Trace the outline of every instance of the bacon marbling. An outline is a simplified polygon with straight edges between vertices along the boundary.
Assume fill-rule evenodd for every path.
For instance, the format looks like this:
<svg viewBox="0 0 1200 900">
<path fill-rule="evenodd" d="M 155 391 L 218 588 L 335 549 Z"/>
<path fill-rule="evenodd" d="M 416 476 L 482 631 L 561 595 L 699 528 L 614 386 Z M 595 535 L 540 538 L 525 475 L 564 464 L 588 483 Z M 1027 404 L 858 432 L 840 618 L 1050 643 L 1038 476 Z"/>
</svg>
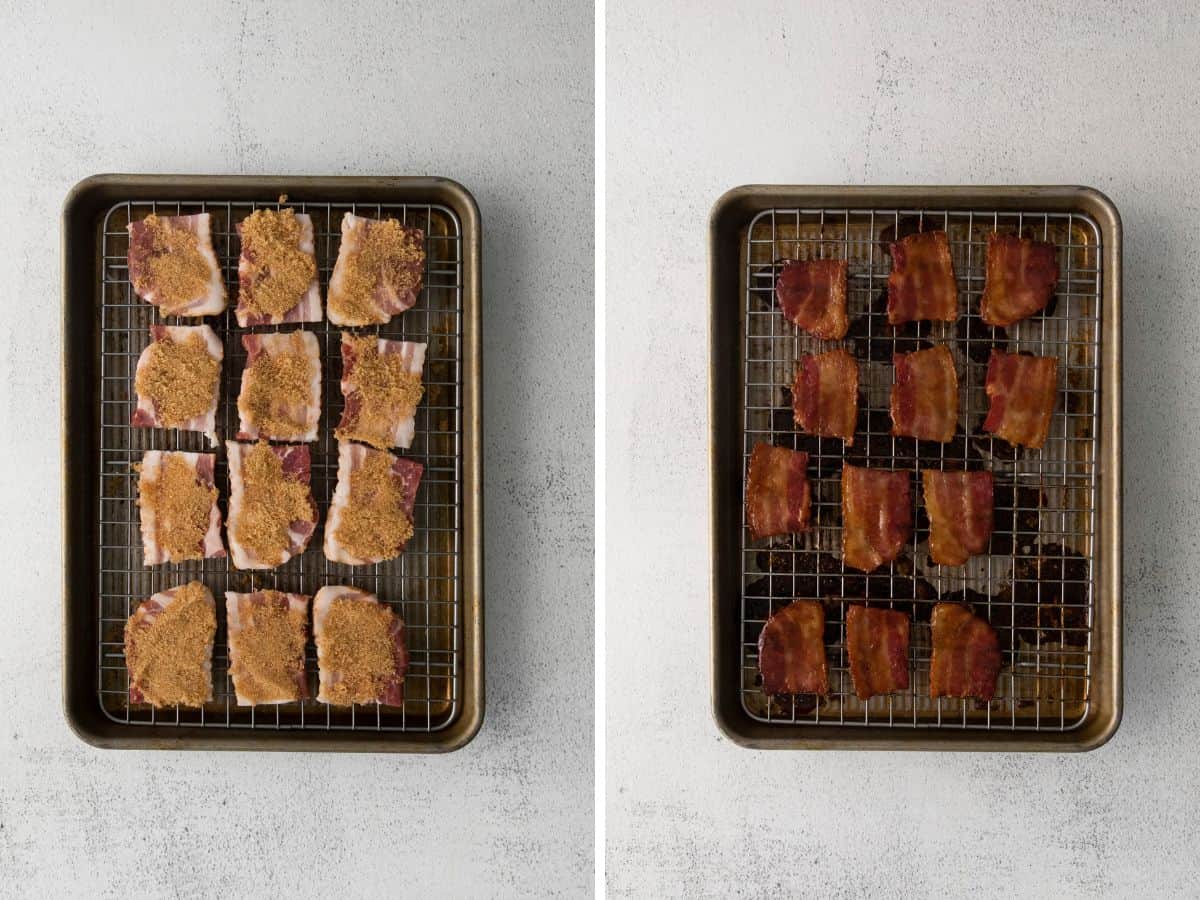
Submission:
<svg viewBox="0 0 1200 900">
<path fill-rule="evenodd" d="M 839 348 L 823 353 L 802 355 L 798 363 L 792 388 L 794 420 L 798 427 L 807 433 L 825 437 L 840 437 L 848 447 L 853 444 L 857 421 L 859 376 L 857 363 L 851 354 L 843 349 Z"/>
<path fill-rule="evenodd" d="M 758 641 L 759 661 L 763 692 L 769 695 L 811 693 L 823 696 L 828 695 L 828 664 L 823 641 L 824 627 L 824 612 L 821 602 L 801 599 L 773 614 L 764 625 Z"/>
<path fill-rule="evenodd" d="M 895 610 L 854 604 L 849 607 L 846 618 L 846 643 L 851 675 L 856 695 L 864 701 L 876 695 L 908 690 L 909 682 L 908 655 L 910 628 L 909 618 L 905 613 Z"/>
<path fill-rule="evenodd" d="M 145 301 L 160 308 L 163 315 L 194 316 L 214 315 L 223 312 L 226 306 L 226 293 L 219 265 L 212 247 L 211 234 L 211 214 L 203 213 L 193 215 L 156 217 L 162 227 L 190 232 L 196 236 L 196 245 L 209 271 L 209 279 L 204 292 L 178 306 L 164 298 L 161 288 L 154 280 L 150 261 L 162 252 L 155 244 L 155 231 L 146 220 L 131 222 L 127 225 L 128 235 L 128 275 L 135 292 Z"/>
<path fill-rule="evenodd" d="M 1007 327 L 1040 311 L 1046 307 L 1057 283 L 1058 269 L 1053 244 L 1022 238 L 1016 235 L 992 233 L 988 238 L 985 287 L 981 302 L 981 317 L 986 324 L 998 327 Z"/>
<path fill-rule="evenodd" d="M 376 280 L 370 299 L 372 310 L 368 317 L 363 318 L 347 311 L 343 299 L 349 291 L 351 259 L 361 252 L 372 229 L 382 221 L 358 216 L 348 212 L 343 215 L 338 256 L 330 279 L 327 301 L 327 314 L 332 323 L 342 326 L 354 327 L 375 324 L 387 324 L 393 316 L 402 313 L 415 305 L 422 286 L 425 258 L 424 246 L 425 234 L 420 228 L 401 226 L 409 241 L 421 249 L 408 260 L 393 259 L 386 261 Z"/>
<path fill-rule="evenodd" d="M 895 381 L 891 392 L 890 405 L 893 434 L 946 443 L 953 439 L 958 419 L 959 386 L 953 357 L 947 346 L 939 345 L 933 348 L 894 355 Z"/>
<path fill-rule="evenodd" d="M 962 565 L 972 556 L 986 552 L 993 527 L 994 510 L 992 472 L 940 471 L 927 469 L 922 472 L 925 505 L 930 521 L 930 557 L 935 564 L 954 566 Z"/>
<path fill-rule="evenodd" d="M 845 336 L 849 327 L 847 308 L 847 279 L 848 263 L 844 260 L 786 261 L 776 283 L 776 296 L 784 317 L 800 328 L 819 338 L 838 341 Z"/>
<path fill-rule="evenodd" d="M 957 287 L 947 234 L 943 231 L 929 231 L 909 235 L 890 245 L 893 267 L 888 279 L 888 295 L 887 312 L 889 324 L 896 325 L 921 320 L 954 321 L 958 316 Z"/>
<path fill-rule="evenodd" d="M 933 648 L 930 678 L 930 697 L 976 698 L 989 702 L 994 694 L 1001 661 L 998 638 L 993 628 L 985 621 L 958 603 L 937 603 L 932 614 L 932 640 Z"/>
<path fill-rule="evenodd" d="M 1048 436 L 1057 396 L 1057 358 L 1035 356 L 1021 353 L 1013 354 L 993 349 L 989 362 L 985 386 L 990 402 L 988 414 L 983 424 L 984 430 L 997 435 L 1010 443 L 1036 449 L 1042 447 Z"/>
<path fill-rule="evenodd" d="M 912 535 L 912 509 L 909 472 L 862 468 L 844 462 L 842 475 L 843 557 L 844 565 L 869 573 L 884 563 L 895 560 Z"/>
<path fill-rule="evenodd" d="M 749 465 L 746 493 L 746 516 L 752 539 L 803 531 L 809 527 L 810 513 L 810 489 L 806 473 L 808 454 L 759 442 L 753 448 Z"/>
</svg>

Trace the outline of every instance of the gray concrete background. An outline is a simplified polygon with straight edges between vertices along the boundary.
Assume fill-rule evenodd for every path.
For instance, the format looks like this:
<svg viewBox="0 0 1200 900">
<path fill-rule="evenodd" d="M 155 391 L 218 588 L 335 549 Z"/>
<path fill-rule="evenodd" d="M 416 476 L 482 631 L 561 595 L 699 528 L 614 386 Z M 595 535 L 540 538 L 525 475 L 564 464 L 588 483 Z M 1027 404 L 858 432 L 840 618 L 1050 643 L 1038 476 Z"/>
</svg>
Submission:
<svg viewBox="0 0 1200 900">
<path fill-rule="evenodd" d="M 451 4 L 405 3 L 44 4 L 0 2 L 0 260 L 0 301 L 7 321 L 0 345 L 0 497 L 0 568 L 6 580 L 6 627 L 0 630 L 0 896 L 221 897 L 564 895 L 588 894 L 592 880 L 592 534 L 593 12 L 587 2 Z M 318 174 L 442 174 L 462 181 L 478 198 L 484 229 L 484 307 L 488 709 L 482 732 L 468 748 L 447 757 L 99 752 L 70 734 L 60 710 L 59 346 L 60 330 L 59 213 L 66 192 L 80 177 L 104 171 Z"/>
<path fill-rule="evenodd" d="M 1200 256 L 1196 251 L 1200 205 L 1200 19 L 1184 3 L 938 4 L 645 4 L 610 0 L 607 57 L 607 538 L 608 877 L 613 896 L 1040 896 L 1195 896 L 1200 893 L 1197 677 L 1200 661 L 1195 594 L 1200 575 L 1196 520 L 1200 422 Z M 707 221 L 722 191 L 744 183 L 1085 183 L 1108 193 L 1122 213 L 1125 230 L 1126 713 L 1112 743 L 1085 756 L 773 753 L 743 751 L 720 736 L 710 715 L 707 391 Z"/>
</svg>

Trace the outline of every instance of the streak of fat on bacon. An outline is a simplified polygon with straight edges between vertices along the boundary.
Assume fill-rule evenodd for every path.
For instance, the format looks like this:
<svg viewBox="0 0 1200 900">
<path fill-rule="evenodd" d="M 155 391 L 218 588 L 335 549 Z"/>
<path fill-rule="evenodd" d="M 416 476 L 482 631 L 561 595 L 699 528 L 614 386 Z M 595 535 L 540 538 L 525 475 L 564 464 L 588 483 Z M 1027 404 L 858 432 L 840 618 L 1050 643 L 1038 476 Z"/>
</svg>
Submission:
<svg viewBox="0 0 1200 900">
<path fill-rule="evenodd" d="M 139 507 L 140 525 L 143 542 L 144 565 L 149 566 L 172 562 L 170 555 L 159 539 L 159 531 L 162 526 L 159 515 L 153 504 L 143 500 L 146 496 L 146 486 L 158 480 L 168 457 L 180 458 L 192 469 L 198 482 L 209 488 L 214 487 L 215 467 L 215 454 L 152 450 L 144 452 L 139 477 Z M 221 537 L 222 518 L 218 504 L 214 501 L 211 506 L 208 524 L 202 543 L 203 558 L 224 558 L 226 553 Z"/>
<path fill-rule="evenodd" d="M 179 310 L 164 310 L 165 315 L 198 316 L 217 315 L 226 309 L 226 291 L 218 262 L 212 246 L 211 215 L 207 213 L 182 216 L 157 216 L 159 223 L 165 227 L 188 231 L 196 236 L 198 249 L 207 264 L 210 274 L 205 290 Z M 131 283 L 139 282 L 148 272 L 149 261 L 154 254 L 154 232 L 144 219 L 127 224 L 129 236 L 128 269 Z M 164 301 L 160 289 L 151 281 L 139 291 L 135 283 L 134 290 L 147 302 L 155 306 L 162 306 Z"/>
<path fill-rule="evenodd" d="M 821 354 L 803 354 L 798 362 L 792 388 L 793 411 L 795 424 L 804 432 L 823 437 L 839 437 L 849 446 L 853 445 L 857 422 L 859 377 L 857 363 L 851 354 L 841 347 Z"/>
<path fill-rule="evenodd" d="M 946 346 L 938 345 L 932 348 L 908 353 L 899 353 L 894 356 L 895 379 L 890 398 L 890 408 L 893 434 L 946 443 L 953 439 L 958 419 L 959 386 L 953 356 Z"/>
<path fill-rule="evenodd" d="M 305 551 L 315 530 L 317 519 L 317 508 L 310 491 L 309 497 L 312 512 L 310 518 L 293 520 L 288 527 L 288 545 L 280 562 L 270 563 L 261 559 L 250 549 L 235 538 L 239 522 L 247 513 L 244 474 L 245 457 L 258 445 L 226 441 L 230 487 L 228 539 L 232 561 L 236 568 L 244 570 L 262 570 L 276 568 Z M 311 485 L 311 455 L 307 445 L 268 445 L 267 449 L 280 460 L 285 478 L 301 482 L 307 486 Z"/>
<path fill-rule="evenodd" d="M 865 701 L 876 695 L 907 690 L 909 685 L 908 654 L 910 631 L 909 616 L 898 610 L 852 604 L 846 613 L 846 642 L 852 680 L 856 696 Z"/>
<path fill-rule="evenodd" d="M 220 364 L 223 360 L 223 345 L 211 327 L 206 324 L 195 326 L 156 325 L 150 325 L 151 343 L 140 353 L 134 377 L 135 385 L 138 376 L 149 363 L 151 350 L 155 343 L 168 339 L 178 344 L 185 343 L 197 334 L 201 337 L 209 354 Z M 211 407 L 204 415 L 195 417 L 178 426 L 178 430 L 199 432 L 204 434 L 214 448 L 219 443 L 215 428 L 216 411 L 219 397 L 219 383 Z M 164 427 L 154 403 L 149 397 L 138 394 L 136 407 L 131 417 L 131 426 L 153 428 Z"/>
<path fill-rule="evenodd" d="M 912 509 L 909 472 L 863 468 L 844 463 L 842 476 L 843 558 L 845 565 L 866 572 L 873 571 L 883 564 L 895 560 L 912 536 Z"/>
<path fill-rule="evenodd" d="M 953 321 L 958 317 L 957 285 L 946 231 L 929 231 L 909 235 L 890 245 L 893 267 L 888 279 L 887 317 L 892 326 L 920 320 Z"/>
<path fill-rule="evenodd" d="M 785 261 L 776 284 L 776 296 L 784 317 L 798 327 L 819 338 L 830 340 L 839 340 L 845 337 L 849 327 L 847 308 L 847 280 L 848 264 L 846 260 Z"/>
<path fill-rule="evenodd" d="M 238 667 L 241 641 L 244 635 L 244 615 L 251 614 L 254 608 L 272 604 L 285 606 L 290 611 L 298 614 L 307 620 L 309 597 L 301 594 L 261 590 L 247 593 L 225 592 L 230 675 L 234 688 L 237 706 L 272 705 L 305 700 L 309 697 L 307 675 L 303 662 L 294 672 L 294 689 L 261 699 L 252 700 L 244 694 Z"/>
<path fill-rule="evenodd" d="M 957 566 L 965 564 L 970 557 L 986 552 L 993 528 L 994 515 L 993 474 L 986 471 L 942 471 L 927 469 L 922 472 L 925 505 L 930 521 L 930 556 L 933 562 L 940 565 Z"/>
<path fill-rule="evenodd" d="M 996 327 L 1008 327 L 1044 309 L 1047 305 L 1057 284 L 1059 272 L 1053 244 L 1024 238 L 1017 235 L 992 233 L 988 239 L 986 261 L 986 280 L 981 302 L 981 318 L 986 324 Z"/>
<path fill-rule="evenodd" d="M 758 442 L 753 448 L 749 464 L 746 492 L 746 517 L 752 539 L 803 531 L 809 527 L 811 492 L 806 473 L 808 458 L 806 453 Z"/>
<path fill-rule="evenodd" d="M 313 601 L 313 630 L 318 656 L 319 680 L 318 702 L 330 703 L 328 691 L 340 678 L 339 673 L 328 667 L 324 645 L 326 621 L 334 601 L 341 600 L 379 604 L 379 599 L 375 595 L 349 586 L 336 585 L 320 588 Z M 402 618 L 392 612 L 388 633 L 392 641 L 394 669 L 392 676 L 386 681 L 376 700 L 379 704 L 391 706 L 402 706 L 404 702 L 404 680 L 409 664 L 409 656 L 405 636 L 405 624 Z"/>
<path fill-rule="evenodd" d="M 1001 662 L 999 642 L 996 632 L 986 621 L 970 612 L 966 607 L 956 603 L 938 603 L 934 608 L 931 623 L 933 649 L 930 676 L 930 697 L 975 698 L 989 702 L 994 695 Z"/>
<path fill-rule="evenodd" d="M 989 402 L 989 410 L 983 425 L 984 430 L 994 434 L 1014 445 L 1020 445 L 1036 449 L 1042 447 L 1048 437 L 1057 396 L 1057 358 L 993 350 L 989 359 L 985 387 Z"/>
<path fill-rule="evenodd" d="M 828 694 L 828 665 L 824 644 L 824 612 L 821 603 L 813 600 L 799 600 L 773 614 L 764 625 L 758 641 L 758 660 L 763 692 L 769 695 L 809 693 L 824 696 Z"/>
</svg>

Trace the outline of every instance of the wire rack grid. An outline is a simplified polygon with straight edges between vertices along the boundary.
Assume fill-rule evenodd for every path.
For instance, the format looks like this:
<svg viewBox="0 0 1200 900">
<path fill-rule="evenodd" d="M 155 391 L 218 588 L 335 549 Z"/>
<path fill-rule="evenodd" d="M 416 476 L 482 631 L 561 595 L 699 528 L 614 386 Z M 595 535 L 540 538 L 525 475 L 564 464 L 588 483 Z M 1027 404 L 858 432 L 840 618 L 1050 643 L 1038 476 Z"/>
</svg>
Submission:
<svg viewBox="0 0 1200 900">
<path fill-rule="evenodd" d="M 99 704 L 110 720 L 132 725 L 174 725 L 224 729 L 439 731 L 454 721 L 460 705 L 462 669 L 462 325 L 463 309 L 462 232 L 454 211 L 436 204 L 286 203 L 312 217 L 321 295 L 324 301 L 340 241 L 340 223 L 345 212 L 376 218 L 392 217 L 425 232 L 426 268 L 417 304 L 385 325 L 355 332 L 427 343 L 424 377 L 426 392 L 416 414 L 416 435 L 410 450 L 400 452 L 425 464 L 414 512 L 414 535 L 401 557 L 377 565 L 352 567 L 328 561 L 322 552 L 323 524 L 336 481 L 337 447 L 333 432 L 341 413 L 339 329 L 327 322 L 239 328 L 235 315 L 240 244 L 235 225 L 257 208 L 282 208 L 278 200 L 255 201 L 122 202 L 108 209 L 102 228 L 100 519 L 98 606 Z M 249 332 L 308 330 L 317 335 L 322 357 L 322 409 L 318 441 L 312 444 L 312 486 L 319 513 L 318 527 L 306 551 L 274 570 L 241 572 L 226 558 L 147 567 L 143 563 L 134 466 L 148 449 L 217 453 L 216 479 L 223 513 L 227 512 L 228 482 L 224 445 L 214 450 L 199 433 L 130 427 L 136 401 L 132 380 L 152 323 L 198 324 L 199 319 L 165 318 L 134 294 L 128 275 L 126 225 L 150 214 L 185 215 L 205 212 L 212 215 L 212 238 L 230 301 L 226 313 L 208 320 L 224 342 L 224 357 L 217 431 L 222 441 L 235 438 L 238 421 L 236 402 L 246 358 L 240 337 Z M 238 707 L 229 675 L 224 592 L 273 589 L 310 595 L 329 584 L 347 584 L 373 592 L 403 618 L 410 657 L 402 708 L 374 704 L 337 708 L 315 702 Z M 203 707 L 160 709 L 130 703 L 123 645 L 123 626 L 138 604 L 155 592 L 195 579 L 205 582 L 217 599 L 218 623 L 213 659 L 214 699 Z M 310 637 L 305 656 L 311 697 L 316 695 L 316 653 Z"/>
<path fill-rule="evenodd" d="M 745 231 L 742 249 L 744 269 L 743 474 L 755 443 L 766 442 L 808 452 L 813 528 L 804 534 L 753 542 L 744 521 L 741 542 L 741 694 L 743 710 L 758 722 L 786 724 L 1068 731 L 1083 721 L 1088 711 L 1091 666 L 1101 292 L 1100 233 L 1095 221 L 1078 213 L 913 209 L 769 209 L 757 215 Z M 840 478 L 842 462 L 911 472 L 914 535 L 899 559 L 867 575 L 842 566 Z M 1059 391 L 1050 436 L 1041 450 L 1015 448 L 981 430 L 988 403 L 983 384 L 992 348 L 1058 357 Z M 925 468 L 990 470 L 995 477 L 995 526 L 988 552 L 959 567 L 939 567 L 928 559 L 928 526 L 918 472 Z M 928 697 L 931 648 L 928 621 L 938 600 L 966 601 L 997 630 L 1005 660 L 992 702 Z M 996 230 L 1055 243 L 1061 275 L 1046 311 L 1007 329 L 991 328 L 978 317 L 984 283 L 987 236 Z M 825 605 L 829 696 L 765 696 L 758 673 L 757 640 L 768 615 L 798 598 L 818 598 Z M 959 424 L 954 440 L 945 444 L 892 436 L 888 404 L 893 377 L 892 355 L 935 344 L 949 346 L 960 377 Z M 947 231 L 959 290 L 960 319 L 953 323 L 921 322 L 893 329 L 886 319 L 886 285 L 891 266 L 890 243 L 908 233 L 936 229 Z M 854 444 L 801 434 L 793 423 L 790 389 L 798 357 L 842 345 L 857 358 L 860 377 L 859 421 Z M 860 701 L 853 692 L 845 641 L 845 611 L 853 601 L 902 609 L 912 616 L 908 691 Z M 846 258 L 851 329 L 843 342 L 824 342 L 799 331 L 781 316 L 774 298 L 775 282 L 784 259 Z"/>
</svg>

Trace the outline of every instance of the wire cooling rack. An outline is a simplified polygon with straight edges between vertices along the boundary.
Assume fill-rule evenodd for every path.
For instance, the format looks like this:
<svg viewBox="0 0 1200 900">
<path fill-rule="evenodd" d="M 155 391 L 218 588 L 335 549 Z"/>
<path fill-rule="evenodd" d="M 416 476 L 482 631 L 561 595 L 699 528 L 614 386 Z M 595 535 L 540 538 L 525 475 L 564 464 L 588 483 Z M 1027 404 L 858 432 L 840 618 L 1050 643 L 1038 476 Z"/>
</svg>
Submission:
<svg viewBox="0 0 1200 900">
<path fill-rule="evenodd" d="M 755 542 L 743 523 L 741 547 L 741 696 L 744 712 L 759 722 L 786 724 L 1068 731 L 1085 720 L 1090 697 L 1096 507 L 1096 426 L 1100 360 L 1101 249 L 1099 228 L 1091 218 L 1077 213 L 871 209 L 771 209 L 757 214 L 744 234 L 744 473 L 754 443 L 766 442 L 808 452 L 814 526 L 808 533 Z M 900 558 L 868 575 L 842 567 L 840 479 L 842 462 L 912 472 L 914 536 Z M 991 348 L 1058 357 L 1059 391 L 1050 437 L 1041 450 L 1017 449 L 980 430 L 988 406 L 983 383 Z M 928 560 L 928 529 L 918 472 L 925 469 L 990 469 L 996 482 L 995 527 L 988 553 L 961 567 L 938 567 Z M 929 697 L 930 613 L 938 600 L 967 602 L 998 631 L 1004 661 L 993 702 Z M 979 317 L 988 235 L 997 230 L 1055 243 L 1061 274 L 1054 298 L 1043 313 L 1006 330 L 986 326 Z M 955 439 L 948 445 L 891 436 L 889 410 L 893 355 L 937 343 L 951 348 L 960 377 L 960 420 Z M 820 598 L 825 605 L 830 692 L 827 698 L 805 695 L 766 697 L 758 675 L 757 640 L 768 615 L 798 598 Z M 921 322 L 893 329 L 886 320 L 886 283 L 891 267 L 890 242 L 909 233 L 937 228 L 948 233 L 960 297 L 960 319 L 954 323 Z M 860 362 L 860 412 L 854 446 L 802 434 L 794 426 L 789 392 L 798 356 L 842 345 Z M 907 692 L 860 701 L 853 693 L 845 641 L 845 613 L 851 602 L 901 609 L 913 617 Z M 851 329 L 843 342 L 822 342 L 794 328 L 778 311 L 773 288 L 784 259 L 846 258 Z"/>
<path fill-rule="evenodd" d="M 426 392 L 416 414 L 416 435 L 410 450 L 400 452 L 425 464 L 414 512 L 415 534 L 400 558 L 371 566 L 353 567 L 329 562 L 322 553 L 323 525 L 336 480 L 337 448 L 333 432 L 341 413 L 339 329 L 327 322 L 242 329 L 236 324 L 237 263 L 241 245 L 234 226 L 257 208 L 281 208 L 279 201 L 255 202 L 123 202 L 109 208 L 102 225 L 100 528 L 98 603 L 99 629 L 99 704 L 110 720 L 133 725 L 181 725 L 214 728 L 405 731 L 439 731 L 454 721 L 460 703 L 462 668 L 462 231 L 454 211 L 439 205 L 286 203 L 312 218 L 322 300 L 340 244 L 340 223 L 345 212 L 376 218 L 389 216 L 425 230 L 425 282 L 416 305 L 384 326 L 356 331 L 387 338 L 428 343 L 424 376 Z M 132 467 L 149 449 L 217 452 L 216 479 L 223 513 L 227 512 L 228 482 L 223 445 L 214 451 L 200 433 L 129 427 L 136 400 L 132 385 L 137 361 L 154 323 L 197 324 L 197 319 L 165 318 L 134 294 L 128 275 L 126 225 L 149 214 L 184 215 L 203 212 L 212 214 L 212 238 L 231 302 L 223 316 L 206 318 L 222 338 L 225 352 L 217 430 L 222 441 L 233 438 L 237 428 L 236 400 L 246 356 L 240 341 L 243 333 L 305 329 L 317 334 L 322 354 L 322 410 L 319 439 L 312 445 L 312 486 L 321 519 L 306 552 L 273 571 L 239 572 L 227 558 L 144 567 L 137 503 L 137 476 Z M 404 619 L 410 659 L 402 708 L 373 705 L 336 708 L 314 701 L 257 707 L 237 707 L 229 672 L 224 592 L 270 589 L 314 595 L 324 585 L 345 583 L 373 592 Z M 156 592 L 195 579 L 205 582 L 216 598 L 218 625 L 213 661 L 214 699 L 202 708 L 155 709 L 130 703 L 122 637 L 125 622 L 139 603 Z M 316 696 L 316 653 L 310 637 L 305 658 L 311 696 Z"/>
</svg>

